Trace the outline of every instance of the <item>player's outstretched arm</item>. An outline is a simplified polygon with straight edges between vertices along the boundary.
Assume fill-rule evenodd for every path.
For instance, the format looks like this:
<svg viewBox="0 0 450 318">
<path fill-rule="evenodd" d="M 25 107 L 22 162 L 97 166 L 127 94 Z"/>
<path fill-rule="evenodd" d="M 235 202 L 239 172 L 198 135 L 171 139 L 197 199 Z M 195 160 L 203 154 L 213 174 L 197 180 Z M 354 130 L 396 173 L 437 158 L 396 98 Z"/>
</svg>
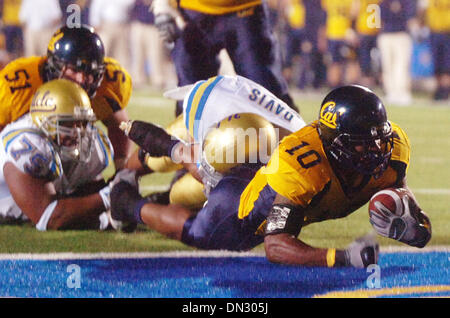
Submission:
<svg viewBox="0 0 450 318">
<path fill-rule="evenodd" d="M 126 170 L 127 169 L 136 171 L 137 176 L 142 176 L 153 172 L 153 170 L 149 168 L 147 164 L 145 162 L 146 152 L 141 148 L 139 148 L 135 150 L 135 152 L 128 159 L 125 165 Z"/>
<path fill-rule="evenodd" d="M 14 200 L 24 213 L 39 230 L 53 229 L 52 230 L 86 227 L 94 228 L 92 221 L 97 221 L 100 214 L 106 210 L 102 199 L 98 192 L 93 194 L 77 197 L 58 199 L 54 187 L 48 180 L 36 178 L 21 171 L 13 163 L 6 163 L 4 167 L 4 176 Z"/>
<path fill-rule="evenodd" d="M 185 143 L 176 137 L 171 135 L 162 128 L 154 124 L 137 120 L 131 120 L 133 121 L 122 122 L 120 126 L 126 135 L 141 148 L 141 155 L 146 153 L 155 159 L 159 157 L 168 157 L 174 164 L 179 163 L 183 165 L 185 169 L 191 173 L 199 182 L 202 182 L 202 178 L 198 172 L 198 168 L 196 164 L 198 160 L 198 150 L 194 144 Z M 139 164 L 136 159 L 139 159 L 139 153 L 134 155 L 133 162 L 126 168 L 135 169 Z M 141 163 L 144 159 L 142 156 L 140 159 Z M 154 171 L 162 172 L 157 169 Z"/>
<path fill-rule="evenodd" d="M 113 186 L 111 193 L 111 217 L 115 223 L 127 224 L 138 223 L 145 224 L 150 228 L 173 239 L 181 240 L 184 225 L 187 219 L 193 215 L 191 211 L 179 205 L 174 204 L 164 205 L 154 203 L 148 198 L 143 198 L 140 194 L 136 183 L 126 180 L 122 180 Z"/>
<path fill-rule="evenodd" d="M 368 236 L 358 239 L 351 244 L 344 250 L 317 248 L 308 245 L 297 238 L 300 232 L 304 214 L 303 208 L 295 204 L 282 196 L 277 195 L 271 210 L 268 215 L 267 220 L 264 243 L 266 255 L 269 261 L 276 263 L 292 265 L 335 267 L 348 266 L 360 268 L 366 267 L 377 262 L 378 258 L 378 246 L 373 237 Z"/>
<path fill-rule="evenodd" d="M 120 170 L 124 168 L 126 163 L 128 159 L 132 154 L 133 149 L 132 144 L 130 140 L 119 127 L 121 122 L 125 121 L 125 122 L 129 120 L 126 110 L 122 109 L 110 115 L 107 119 L 103 120 L 103 124 L 107 127 L 108 133 L 108 137 L 110 140 L 114 150 L 114 161 L 116 170 Z"/>
</svg>

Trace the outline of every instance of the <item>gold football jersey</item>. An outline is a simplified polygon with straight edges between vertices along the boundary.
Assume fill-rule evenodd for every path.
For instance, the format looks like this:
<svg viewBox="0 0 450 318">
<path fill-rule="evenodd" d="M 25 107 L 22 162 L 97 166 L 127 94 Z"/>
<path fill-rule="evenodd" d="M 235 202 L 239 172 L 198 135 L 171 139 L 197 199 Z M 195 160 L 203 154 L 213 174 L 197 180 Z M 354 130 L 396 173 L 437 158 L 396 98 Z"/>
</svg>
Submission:
<svg viewBox="0 0 450 318">
<path fill-rule="evenodd" d="M 3 68 L 0 73 L 0 126 L 3 127 L 16 120 L 29 111 L 32 98 L 37 89 L 43 84 L 43 67 L 47 57 L 29 57 L 16 59 Z M 104 120 L 114 112 L 126 107 L 130 97 L 132 89 L 131 77 L 125 69 L 121 67 L 117 61 L 111 58 L 105 58 L 106 68 L 105 74 L 100 86 L 97 90 L 95 97 L 91 100 L 92 107 L 98 120 Z"/>
<path fill-rule="evenodd" d="M 287 198 L 296 204 L 304 208 L 305 213 L 303 225 L 325 220 L 344 217 L 368 202 L 372 195 L 384 188 L 393 186 L 399 177 L 404 175 L 407 171 L 399 171 L 394 162 L 398 161 L 403 163 L 404 170 L 409 166 L 410 146 L 407 134 L 397 125 L 391 122 L 394 133 L 394 147 L 388 168 L 378 179 L 361 176 L 361 184 L 356 188 L 345 188 L 332 169 L 324 151 L 317 129 L 317 121 L 283 139 L 267 166 L 260 169 L 244 191 L 240 198 L 239 217 L 244 218 L 250 214 L 254 207 L 254 203 L 259 199 L 259 193 L 268 185 L 277 193 Z"/>
<path fill-rule="evenodd" d="M 426 12 L 426 20 L 429 27 L 433 32 L 440 33 L 446 33 L 450 32 L 450 0 L 428 0 L 428 4 Z"/>
<path fill-rule="evenodd" d="M 326 29 L 327 37 L 334 40 L 344 40 L 346 33 L 351 26 L 351 19 L 352 21 L 351 13 L 353 2 L 353 0 L 322 0 L 322 8 L 326 11 L 327 15 Z"/>
</svg>

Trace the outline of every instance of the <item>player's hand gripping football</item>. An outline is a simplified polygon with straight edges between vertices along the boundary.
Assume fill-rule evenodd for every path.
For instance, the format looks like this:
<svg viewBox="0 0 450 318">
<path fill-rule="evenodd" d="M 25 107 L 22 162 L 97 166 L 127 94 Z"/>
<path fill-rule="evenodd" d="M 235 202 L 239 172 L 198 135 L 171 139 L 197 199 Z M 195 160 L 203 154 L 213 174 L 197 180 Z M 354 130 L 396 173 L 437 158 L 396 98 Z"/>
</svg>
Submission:
<svg viewBox="0 0 450 318">
<path fill-rule="evenodd" d="M 369 210 L 370 222 L 379 235 L 403 242 L 411 246 L 420 247 L 424 247 L 431 238 L 431 224 L 428 217 L 418 206 L 415 201 L 408 195 L 409 191 L 402 189 L 390 189 L 380 192 L 373 197 L 369 205 Z M 389 206 L 389 200 L 393 200 L 397 202 L 394 206 Z M 390 199 L 382 199 L 380 195 L 390 195 Z"/>
</svg>

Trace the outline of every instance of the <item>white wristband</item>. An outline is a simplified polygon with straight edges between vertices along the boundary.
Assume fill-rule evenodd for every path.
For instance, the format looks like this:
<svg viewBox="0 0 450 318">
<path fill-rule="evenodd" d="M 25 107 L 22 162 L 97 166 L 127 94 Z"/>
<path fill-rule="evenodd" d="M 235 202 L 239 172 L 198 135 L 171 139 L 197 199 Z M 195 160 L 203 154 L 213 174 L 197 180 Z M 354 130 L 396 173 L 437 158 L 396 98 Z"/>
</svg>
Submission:
<svg viewBox="0 0 450 318">
<path fill-rule="evenodd" d="M 51 202 L 44 211 L 41 217 L 36 225 L 36 229 L 39 231 L 46 231 L 47 229 L 48 222 L 50 219 L 54 211 L 58 201 L 56 200 L 52 202 Z"/>
<path fill-rule="evenodd" d="M 105 207 L 105 210 L 109 210 L 110 208 L 110 194 L 111 190 L 109 185 L 108 185 L 99 191 L 99 195 L 101 196 L 103 203 Z"/>
</svg>

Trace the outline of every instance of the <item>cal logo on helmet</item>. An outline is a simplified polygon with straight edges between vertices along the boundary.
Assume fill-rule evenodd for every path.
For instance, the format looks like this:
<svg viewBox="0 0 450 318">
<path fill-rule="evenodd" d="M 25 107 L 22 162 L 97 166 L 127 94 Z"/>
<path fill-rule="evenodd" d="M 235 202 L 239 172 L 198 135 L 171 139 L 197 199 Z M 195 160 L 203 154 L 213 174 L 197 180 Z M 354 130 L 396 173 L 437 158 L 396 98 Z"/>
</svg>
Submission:
<svg viewBox="0 0 450 318">
<path fill-rule="evenodd" d="M 64 35 L 65 34 L 61 31 L 57 33 L 51 38 L 51 39 L 48 46 L 48 51 L 53 52 L 54 52 L 55 48 L 55 46 L 56 42 L 60 40 Z"/>
<path fill-rule="evenodd" d="M 320 122 L 326 126 L 335 129 L 337 126 L 337 119 L 340 113 L 336 108 L 336 103 L 332 101 L 330 101 L 323 105 L 320 112 Z"/>
</svg>

